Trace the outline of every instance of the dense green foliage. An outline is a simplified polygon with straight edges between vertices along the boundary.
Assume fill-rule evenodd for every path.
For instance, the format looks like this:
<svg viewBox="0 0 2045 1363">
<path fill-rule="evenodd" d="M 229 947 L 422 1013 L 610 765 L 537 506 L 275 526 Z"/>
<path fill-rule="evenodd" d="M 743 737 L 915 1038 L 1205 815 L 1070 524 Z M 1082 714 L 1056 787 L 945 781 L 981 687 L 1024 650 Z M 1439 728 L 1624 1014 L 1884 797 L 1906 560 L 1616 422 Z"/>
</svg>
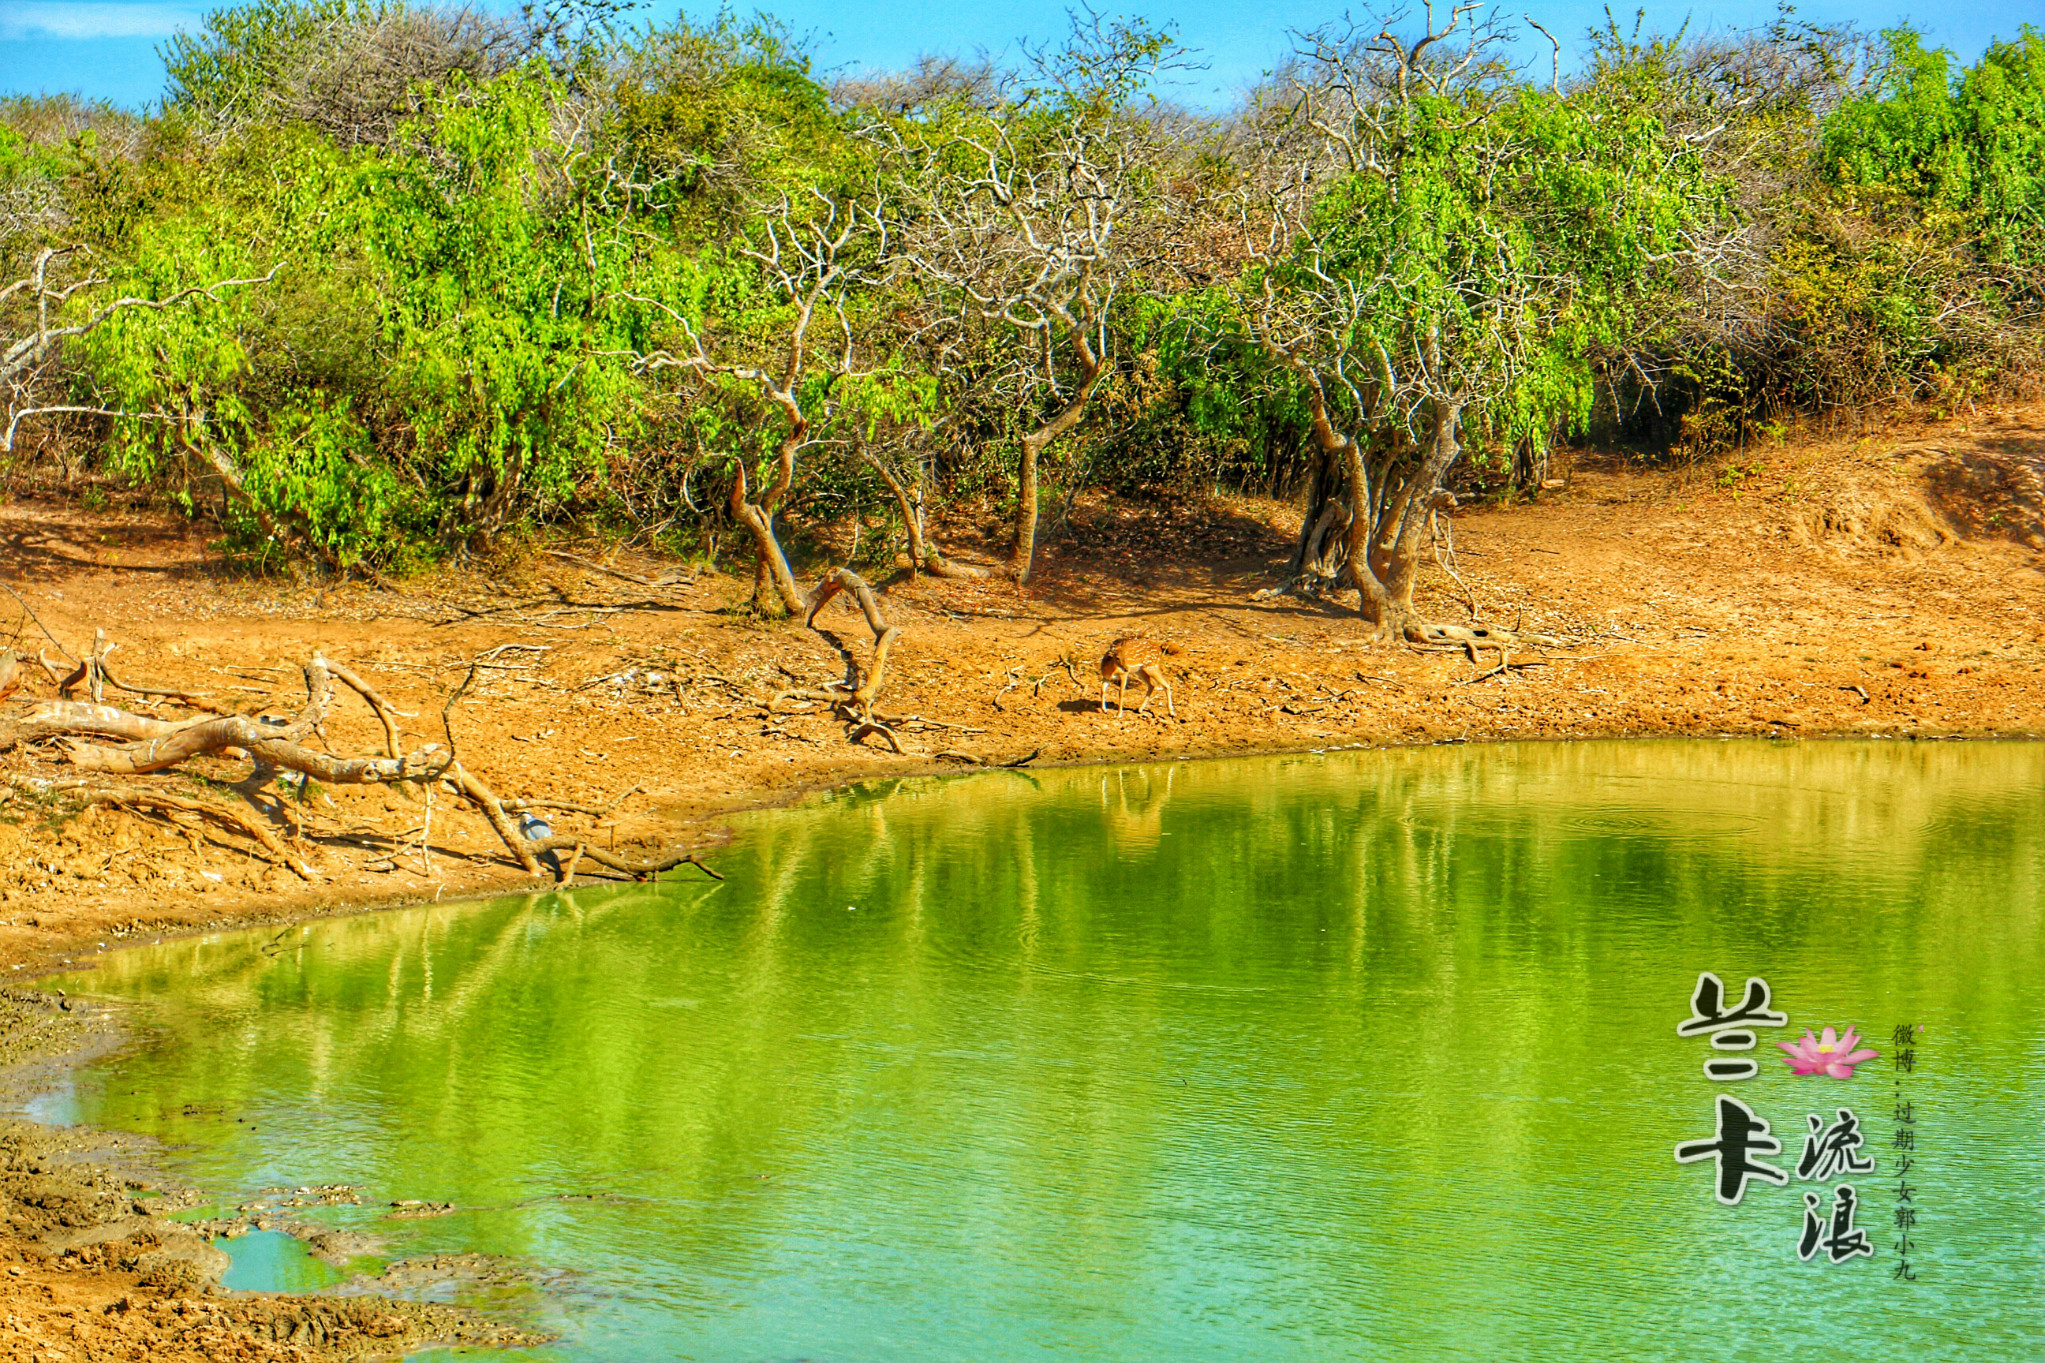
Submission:
<svg viewBox="0 0 2045 1363">
<path fill-rule="evenodd" d="M 2026 25 L 2017 41 L 1992 44 L 1979 63 L 1954 77 L 1950 53 L 1925 49 L 1915 32 L 1905 29 L 1887 33 L 1888 67 L 1875 88 L 1845 103 L 1828 123 L 1823 140 L 1829 171 L 1841 184 L 1887 190 L 1908 200 L 1954 239 L 1975 243 L 1987 261 L 2022 266 L 2045 265 L 2045 64 L 2045 33 Z"/>
<path fill-rule="evenodd" d="M 1555 85 L 1498 67 L 1412 103 L 1378 167 L 1320 178 L 1286 237 L 1247 252 L 1257 110 L 1200 118 L 1154 103 L 1145 74 L 1171 49 L 1149 29 L 1116 30 L 1141 63 L 1104 66 L 1083 46 L 1012 73 L 936 63 L 884 80 L 826 86 L 783 32 L 764 20 L 622 32 L 608 3 L 538 10 L 506 22 L 383 0 L 264 0 L 218 13 L 168 46 L 166 105 L 145 117 L 53 99 L 0 104 L 0 287 L 0 350 L 36 338 L 38 307 L 82 332 L 36 348 L 5 374 L 10 477 L 46 464 L 71 480 L 121 480 L 220 522 L 243 553 L 394 572 L 569 517 L 710 555 L 737 544 L 739 503 L 789 474 L 764 511 L 794 532 L 901 520 L 883 466 L 930 499 L 984 498 L 1011 514 L 1019 443 L 1072 400 L 1073 337 L 1027 322 L 1082 297 L 1082 335 L 1105 361 L 1072 434 L 1044 454 L 1050 530 L 1078 487 L 1301 491 L 1319 467 L 1302 369 L 1276 361 L 1256 326 L 1284 304 L 1353 424 L 1420 443 L 1455 374 L 1466 457 L 1451 481 L 1534 492 L 1541 473 L 1526 453 L 1603 425 L 1657 453 L 1709 454 L 1759 422 L 1897 400 L 1947 401 L 2020 375 L 2033 358 L 2045 281 L 2045 35 L 2029 27 L 1964 68 L 1902 29 L 1875 47 L 1838 32 L 1787 23 L 1725 43 L 1602 36 L 1580 76 Z M 1113 172 L 1081 186 L 1034 180 L 1034 233 L 1109 186 L 1117 215 L 1083 270 L 1030 257 L 986 177 L 1037 176 L 1076 146 Z M 828 270 L 796 258 L 844 227 Z M 1029 270 L 1066 270 L 1080 293 L 1030 283 Z M 900 537 L 866 532 L 861 552 L 892 556 Z M 987 270 L 937 269 L 944 249 Z M 1314 289 L 1348 290 L 1340 319 Z"/>
</svg>

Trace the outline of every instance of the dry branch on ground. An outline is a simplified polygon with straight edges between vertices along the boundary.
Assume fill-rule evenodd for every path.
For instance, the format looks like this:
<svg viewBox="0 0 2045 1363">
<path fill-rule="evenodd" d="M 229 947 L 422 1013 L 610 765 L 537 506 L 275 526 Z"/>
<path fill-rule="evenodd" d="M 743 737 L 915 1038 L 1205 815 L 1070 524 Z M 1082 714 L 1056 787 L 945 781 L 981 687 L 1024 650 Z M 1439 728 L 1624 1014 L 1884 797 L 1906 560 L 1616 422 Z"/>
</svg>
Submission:
<svg viewBox="0 0 2045 1363">
<path fill-rule="evenodd" d="M 303 823 L 281 799 L 268 809 L 252 798 L 285 772 L 298 774 L 301 797 L 309 780 L 335 787 L 377 785 L 414 789 L 427 797 L 429 826 L 432 794 L 444 794 L 466 804 L 486 820 L 506 850 L 529 874 L 543 875 L 543 857 L 565 882 L 581 859 L 639 879 L 689 864 L 716 876 L 693 855 L 675 850 L 637 859 L 588 845 L 587 835 L 556 834 L 529 811 L 543 808 L 602 819 L 638 786 L 599 808 L 559 800 L 504 800 L 459 758 L 451 714 L 476 677 L 479 662 L 448 698 L 440 717 L 445 741 L 403 751 L 401 720 L 416 717 L 399 710 L 356 672 L 315 652 L 302 669 L 307 699 L 294 715 L 244 714 L 224 710 L 202 695 L 174 688 L 125 686 L 104 665 L 112 649 L 101 632 L 89 653 L 70 674 L 57 678 L 59 697 L 34 701 L 24 713 L 0 717 L 0 754 L 23 753 L 34 763 L 55 760 L 76 774 L 56 780 L 10 771 L 9 785 L 81 808 L 101 806 L 159 815 L 176 823 L 184 815 L 245 836 L 265 859 L 311 881 L 320 875 L 302 853 Z M 384 755 L 342 755 L 323 749 L 336 683 L 359 696 L 384 731 Z M 235 785 L 194 781 L 187 764 L 208 756 L 251 761 L 251 778 Z M 102 703 L 107 686 L 201 713 L 171 720 Z M 17 686 L 25 670 L 11 652 L 0 663 L 0 699 Z M 207 796 L 224 788 L 242 793 L 239 804 Z M 574 858 L 564 869 L 555 853 L 573 849 Z M 87 688 L 93 700 L 72 699 L 69 692 Z M 396 846 L 402 834 L 383 834 Z"/>
</svg>

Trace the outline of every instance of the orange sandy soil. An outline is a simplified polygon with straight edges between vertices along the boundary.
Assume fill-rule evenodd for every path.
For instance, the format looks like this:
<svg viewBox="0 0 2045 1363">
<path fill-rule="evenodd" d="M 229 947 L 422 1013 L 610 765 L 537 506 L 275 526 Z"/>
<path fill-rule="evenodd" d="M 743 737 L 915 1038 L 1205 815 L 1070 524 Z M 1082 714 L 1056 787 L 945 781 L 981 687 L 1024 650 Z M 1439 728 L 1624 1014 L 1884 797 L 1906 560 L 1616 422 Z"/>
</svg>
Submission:
<svg viewBox="0 0 2045 1363">
<path fill-rule="evenodd" d="M 841 674 L 831 648 L 797 623 L 760 623 L 741 611 L 751 578 L 685 570 L 642 556 L 568 544 L 385 589 L 304 585 L 237 574 L 183 521 L 29 498 L 0 505 L 0 641 L 19 624 L 18 649 L 78 655 L 103 628 L 120 681 L 199 692 L 249 713 L 291 714 L 304 698 L 299 666 L 315 650 L 352 667 L 409 713 L 406 746 L 441 740 L 441 704 L 479 656 L 496 651 L 451 716 L 462 759 L 503 795 L 601 805 L 637 785 L 611 818 L 552 814 L 556 829 L 635 856 L 692 845 L 715 867 L 720 815 L 864 777 L 950 771 L 981 762 L 1138 760 L 1294 748 L 1627 735 L 2037 736 L 2045 727 L 2045 409 L 2031 406 L 1756 452 L 1685 474 L 1639 472 L 1621 460 L 1589 461 L 1537 506 L 1463 510 L 1453 522 L 1461 581 L 1429 569 L 1419 599 L 1443 623 L 1485 622 L 1562 635 L 1570 645 L 1514 656 L 1509 670 L 1373 638 L 1345 603 L 1254 596 L 1278 580 L 1299 522 L 1296 508 L 1245 498 L 1156 505 L 1084 498 L 1025 595 L 1008 581 L 893 580 L 880 598 L 901 633 L 880 703 L 910 755 L 847 742 L 842 721 L 774 696 Z M 136 781 L 249 809 L 276 827 L 303 874 L 221 828 L 105 809 L 77 815 L 33 784 L 70 773 L 58 743 L 0 755 L 0 968 L 19 979 L 115 942 L 532 886 L 481 818 L 443 793 L 427 804 L 383 787 L 288 789 L 223 756 Z M 336 1358 L 387 1349 L 430 1327 L 370 1313 L 279 1344 L 278 1314 L 308 1307 L 205 1296 L 146 1267 L 147 1217 L 129 1249 L 67 1264 L 51 1232 L 17 1216 L 1 1229 L 0 1358 Z M 1167 643 L 1177 717 L 1102 714 L 1093 662 L 1112 639 L 1135 631 Z M 350 693 L 339 692 L 323 737 L 340 754 L 381 752 L 380 729 Z M 45 1138 L 0 1134 L 0 1191 L 18 1208 Z M 994 563 L 999 525 L 953 525 L 943 542 L 966 562 Z M 842 597 L 819 622 L 866 651 L 865 626 Z M 0 713 L 17 717 L 55 690 L 40 672 Z M 47 1014 L 49 1002 L 23 989 L 15 1009 Z"/>
</svg>

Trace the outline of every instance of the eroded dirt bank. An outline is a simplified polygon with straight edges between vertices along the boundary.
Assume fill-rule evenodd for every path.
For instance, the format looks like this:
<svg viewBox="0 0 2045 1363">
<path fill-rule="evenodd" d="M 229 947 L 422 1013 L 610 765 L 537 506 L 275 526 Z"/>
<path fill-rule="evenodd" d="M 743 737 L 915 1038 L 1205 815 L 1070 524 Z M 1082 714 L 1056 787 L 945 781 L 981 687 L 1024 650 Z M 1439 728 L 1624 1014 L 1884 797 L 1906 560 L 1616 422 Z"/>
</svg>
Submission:
<svg viewBox="0 0 2045 1363">
<path fill-rule="evenodd" d="M 439 738 L 442 700 L 485 657 L 453 717 L 464 760 L 504 795 L 601 805 L 638 786 L 612 816 L 552 815 L 558 827 L 620 851 L 695 843 L 713 868 L 722 814 L 862 777 L 958 770 L 979 761 L 1138 760 L 1283 748 L 1648 734 L 1878 735 L 1903 739 L 2045 733 L 2045 409 L 2017 411 L 1758 455 L 1689 477 L 1592 470 L 1539 507 L 1470 511 L 1455 518 L 1456 568 L 1429 573 L 1423 600 L 1442 621 L 1485 620 L 1567 636 L 1572 646 L 1495 662 L 1371 641 L 1344 603 L 1256 598 L 1288 557 L 1297 520 L 1279 504 L 1223 500 L 1162 508 L 1083 499 L 1027 598 L 1003 582 L 896 581 L 881 598 L 902 633 L 881 701 L 911 755 L 846 744 L 844 724 L 819 710 L 769 704 L 778 692 L 838 676 L 837 656 L 800 625 L 758 623 L 733 610 L 750 583 L 635 556 L 567 545 L 388 591 L 240 577 L 178 522 L 22 499 L 0 507 L 0 629 L 22 629 L 15 647 L 77 654 L 103 628 L 124 682 L 199 691 L 248 713 L 289 713 L 303 697 L 299 666 L 316 650 L 355 669 L 408 714 L 406 742 Z M 308 787 L 251 778 L 247 761 L 202 758 L 170 782 L 268 821 L 304 874 L 222 828 L 103 808 L 78 815 L 36 785 L 68 770 L 48 743 L 0 756 L 0 967 L 18 979 L 118 941 L 532 885 L 479 816 L 381 787 Z M 355 1357 L 482 1326 L 394 1305 L 269 1303 L 204 1295 L 206 1246 L 167 1225 L 119 1151 L 66 1149 L 77 1137 L 13 1124 L 0 1143 L 0 1359 Z M 1102 715 L 1092 661 L 1114 637 L 1139 630 L 1167 643 L 1177 717 Z M 62 1005 L 24 990 L 0 1012 L 39 1054 L 77 1044 Z M 382 732 L 367 708 L 339 703 L 323 737 L 335 753 L 379 752 Z M 998 557 L 998 525 L 954 526 L 946 546 L 968 561 Z M 850 640 L 864 635 L 848 605 L 826 622 Z M 6 713 L 54 693 L 38 676 Z"/>
</svg>

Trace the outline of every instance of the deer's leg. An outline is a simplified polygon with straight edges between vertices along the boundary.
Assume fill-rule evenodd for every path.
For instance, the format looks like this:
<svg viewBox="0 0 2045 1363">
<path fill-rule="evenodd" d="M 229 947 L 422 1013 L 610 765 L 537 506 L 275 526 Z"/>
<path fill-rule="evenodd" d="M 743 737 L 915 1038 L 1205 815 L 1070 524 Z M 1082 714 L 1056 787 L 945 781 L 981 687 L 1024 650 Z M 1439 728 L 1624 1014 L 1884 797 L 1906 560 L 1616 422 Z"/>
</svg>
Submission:
<svg viewBox="0 0 2045 1363">
<path fill-rule="evenodd" d="M 1138 714 L 1142 714 L 1161 687 L 1166 697 L 1168 712 L 1174 720 L 1176 715 L 1172 688 L 1169 681 L 1156 665 L 1148 665 L 1141 671 L 1148 690 L 1144 702 L 1139 708 Z"/>
<path fill-rule="evenodd" d="M 1104 675 L 1102 680 L 1099 707 L 1101 713 L 1107 713 L 1107 705 L 1108 693 L 1111 683 L 1109 679 Z"/>
<path fill-rule="evenodd" d="M 1117 710 L 1118 716 L 1126 713 L 1126 695 L 1131 673 L 1125 668 L 1120 676 L 1120 691 L 1118 697 L 1118 706 Z"/>
</svg>

